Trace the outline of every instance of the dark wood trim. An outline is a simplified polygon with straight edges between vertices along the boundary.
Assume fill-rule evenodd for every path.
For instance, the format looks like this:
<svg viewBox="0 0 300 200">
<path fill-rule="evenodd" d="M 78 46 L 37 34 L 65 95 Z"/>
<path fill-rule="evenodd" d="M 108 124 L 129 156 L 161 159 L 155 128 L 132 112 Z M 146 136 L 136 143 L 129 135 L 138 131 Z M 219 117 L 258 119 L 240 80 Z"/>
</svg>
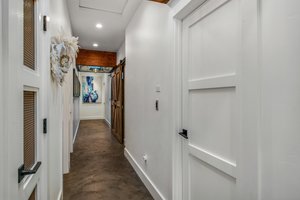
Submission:
<svg viewBox="0 0 300 200">
<path fill-rule="evenodd" d="M 115 52 L 96 51 L 92 50 L 80 49 L 76 60 L 76 64 L 78 65 L 95 66 L 112 67 L 116 67 L 117 59 L 117 53 Z"/>
<path fill-rule="evenodd" d="M 170 1 L 168 0 L 149 0 L 152 1 L 160 3 L 166 4 Z"/>
</svg>

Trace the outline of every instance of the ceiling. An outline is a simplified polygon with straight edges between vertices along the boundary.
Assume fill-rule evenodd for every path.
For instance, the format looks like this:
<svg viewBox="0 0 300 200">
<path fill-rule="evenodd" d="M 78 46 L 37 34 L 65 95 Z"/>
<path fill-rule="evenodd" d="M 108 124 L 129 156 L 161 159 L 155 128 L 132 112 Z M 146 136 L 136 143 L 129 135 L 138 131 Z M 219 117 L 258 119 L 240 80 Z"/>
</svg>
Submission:
<svg viewBox="0 0 300 200">
<path fill-rule="evenodd" d="M 73 35 L 79 37 L 79 44 L 81 48 L 85 49 L 116 52 L 120 47 L 125 40 L 125 29 L 131 18 L 140 4 L 142 0 L 67 0 L 71 23 L 72 27 Z M 100 29 L 96 28 L 96 24 L 101 23 L 104 26 Z M 93 47 L 94 42 L 98 44 L 98 47 Z"/>
</svg>

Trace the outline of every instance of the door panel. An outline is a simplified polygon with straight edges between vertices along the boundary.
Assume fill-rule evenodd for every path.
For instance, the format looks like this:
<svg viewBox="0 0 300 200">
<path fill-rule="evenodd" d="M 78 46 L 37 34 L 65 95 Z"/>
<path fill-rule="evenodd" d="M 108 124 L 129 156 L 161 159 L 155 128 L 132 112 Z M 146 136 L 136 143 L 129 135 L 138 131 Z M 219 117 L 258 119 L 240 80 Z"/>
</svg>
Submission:
<svg viewBox="0 0 300 200">
<path fill-rule="evenodd" d="M 234 148 L 234 131 L 233 129 L 234 125 L 233 116 L 234 118 L 235 98 L 235 88 L 223 88 L 221 89 L 214 89 L 198 90 L 194 90 L 190 92 L 189 101 L 189 116 L 190 122 L 189 126 L 190 136 L 190 142 L 191 144 L 201 148 L 225 159 L 235 163 L 236 159 Z"/>
<path fill-rule="evenodd" d="M 230 176 L 215 168 L 203 161 L 195 157 L 190 157 L 190 173 L 194 175 L 190 177 L 191 186 L 190 191 L 192 191 L 190 199 L 197 200 L 203 199 L 204 200 L 211 199 L 215 199 L 230 200 L 234 199 L 235 185 L 235 179 L 231 176 Z"/>
<path fill-rule="evenodd" d="M 219 4 L 225 1 L 213 1 L 216 2 L 220 2 L 213 5 L 207 5 L 211 3 L 209 2 L 205 4 L 206 9 L 213 9 L 210 13 L 204 9 L 202 14 L 195 19 L 193 18 L 186 19 L 185 24 L 189 26 L 189 60 L 190 64 L 189 73 L 189 79 L 197 79 L 234 73 L 238 64 L 239 46 L 239 25 L 238 27 L 239 19 L 238 11 L 239 7 L 238 1 L 231 1 L 224 5 L 218 8 Z"/>
<path fill-rule="evenodd" d="M 124 73 L 125 61 L 123 61 L 112 74 L 112 101 L 111 106 L 112 116 L 112 121 L 111 125 L 112 133 L 117 139 L 120 143 L 123 143 L 124 135 L 124 78 L 122 77 Z"/>
<path fill-rule="evenodd" d="M 192 200 L 232 200 L 236 198 L 237 190 L 237 154 L 239 130 L 238 103 L 238 95 L 237 91 L 238 83 L 238 76 L 237 72 L 240 65 L 239 55 L 241 34 L 240 27 L 240 11 L 239 0 L 218 0 L 214 1 L 208 1 L 202 5 L 194 12 L 183 21 L 183 124 L 184 128 L 188 129 L 188 139 L 183 142 L 183 179 L 184 183 L 183 194 L 183 199 Z"/>
<path fill-rule="evenodd" d="M 36 96 L 35 92 L 31 91 L 24 91 L 24 114 L 23 112 L 24 118 L 24 134 L 23 138 L 24 148 L 23 152 L 24 156 L 24 167 L 26 170 L 30 170 L 34 165 L 36 161 Z"/>
</svg>

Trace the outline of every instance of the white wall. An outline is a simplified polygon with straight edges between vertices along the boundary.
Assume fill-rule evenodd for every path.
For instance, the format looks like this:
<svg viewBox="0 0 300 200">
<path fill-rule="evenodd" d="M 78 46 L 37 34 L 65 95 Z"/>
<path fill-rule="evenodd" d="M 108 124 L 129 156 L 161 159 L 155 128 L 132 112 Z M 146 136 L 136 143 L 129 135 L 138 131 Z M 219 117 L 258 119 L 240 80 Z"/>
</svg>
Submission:
<svg viewBox="0 0 300 200">
<path fill-rule="evenodd" d="M 110 74 L 105 74 L 104 80 L 105 86 L 105 119 L 108 124 L 111 124 L 111 76 L 108 75 Z"/>
<path fill-rule="evenodd" d="M 75 141 L 76 135 L 79 127 L 80 121 L 80 97 L 73 97 L 73 142 Z M 79 73 L 76 68 L 75 71 L 76 69 L 76 73 L 79 79 Z"/>
<path fill-rule="evenodd" d="M 0 163 L 4 163 L 4 143 L 3 145 L 4 139 L 4 132 L 3 123 L 4 119 L 3 112 L 4 114 L 3 103 L 3 98 L 0 98 Z M 3 84 L 4 86 L 3 79 L 4 81 L 3 74 L 3 69 L 2 50 L 2 30 L 0 33 L 0 94 L 3 94 Z M 4 178 L 0 178 L 0 199 L 4 199 Z M 4 168 L 3 164 L 0 164 L 0 177 L 4 177 Z M 3 29 L 2 24 L 2 14 L 0 14 L 0 26 L 1 30 Z M 1 13 L 3 13 L 2 8 L 2 1 L 0 1 L 0 9 Z"/>
<path fill-rule="evenodd" d="M 292 0 L 280 1 L 282 0 L 272 0 L 274 1 L 263 0 L 261 3 L 261 23 L 262 27 L 261 32 L 261 67 L 262 65 L 261 74 L 261 108 L 261 147 L 261 158 L 260 162 L 261 170 L 261 199 L 269 199 L 278 200 L 282 199 L 291 200 L 295 200 L 300 198 L 300 175 L 299 171 L 300 167 L 300 130 L 300 55 L 299 57 L 300 49 L 300 2 Z"/>
<path fill-rule="evenodd" d="M 75 142 L 76 138 L 80 123 L 80 99 L 79 97 L 75 97 L 74 99 L 73 97 L 73 143 Z"/>
<path fill-rule="evenodd" d="M 125 42 L 125 40 L 119 49 L 117 53 L 117 63 L 115 64 L 119 64 L 121 60 L 122 60 L 126 57 Z"/>
<path fill-rule="evenodd" d="M 102 81 L 102 102 L 98 104 L 83 104 L 82 101 L 82 92 L 81 90 L 80 103 L 80 119 L 83 120 L 101 119 L 105 119 L 105 86 L 104 88 L 105 83 L 104 80 L 105 74 L 99 73 L 94 73 L 80 72 L 79 74 L 79 78 L 81 85 L 82 83 L 82 76 L 90 76 L 101 77 Z"/>
<path fill-rule="evenodd" d="M 171 150 L 172 146 L 171 140 L 172 136 L 170 124 L 172 104 L 171 65 L 171 46 L 172 24 L 169 15 L 169 6 L 148 1 L 143 1 L 126 29 L 126 47 L 125 88 L 125 154 L 130 161 L 141 176 L 153 196 L 159 198 L 172 199 L 172 154 Z M 155 102 L 157 98 L 159 100 L 160 110 L 155 111 Z M 143 160 L 143 154 L 147 154 L 148 158 L 147 165 Z M 158 84 L 161 88 L 161 92 L 155 92 Z"/>
<path fill-rule="evenodd" d="M 70 153 L 73 149 L 73 69 L 76 66 L 72 66 L 69 70 L 69 72 L 65 75 L 64 82 L 62 87 L 63 107 L 63 170 L 64 174 L 69 173 L 70 165 Z"/>
<path fill-rule="evenodd" d="M 63 131 L 63 117 L 63 97 L 62 93 L 63 89 L 59 86 L 58 86 L 51 78 L 48 93 L 49 122 L 49 146 L 48 151 L 49 155 L 48 162 L 49 160 L 48 179 L 48 184 L 49 192 L 48 199 L 58 199 L 62 193 L 63 185 L 63 166 L 62 162 L 63 148 L 63 137 L 62 139 L 63 134 L 62 129 Z M 70 22 L 66 5 L 66 1 L 56 0 L 52 0 L 50 3 L 50 16 L 51 20 L 50 27 L 51 37 L 59 34 L 63 31 L 67 35 L 71 36 L 71 29 Z"/>
<path fill-rule="evenodd" d="M 73 136 L 72 134 L 73 143 L 75 142 L 77 133 L 79 127 L 80 121 L 80 106 L 79 108 L 80 101 L 80 97 L 73 97 Z M 75 72 L 79 80 L 79 73 L 77 69 L 76 68 L 75 66 Z M 72 91 L 73 93 L 73 88 Z M 73 153 L 73 148 L 72 151 Z M 81 91 L 81 88 L 80 89 Z"/>
</svg>

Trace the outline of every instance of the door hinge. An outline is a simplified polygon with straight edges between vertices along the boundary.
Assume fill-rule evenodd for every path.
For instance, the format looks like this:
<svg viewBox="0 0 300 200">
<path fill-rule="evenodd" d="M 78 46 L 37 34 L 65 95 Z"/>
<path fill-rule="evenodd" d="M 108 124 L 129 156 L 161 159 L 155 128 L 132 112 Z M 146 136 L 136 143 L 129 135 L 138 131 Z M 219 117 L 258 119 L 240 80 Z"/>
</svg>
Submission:
<svg viewBox="0 0 300 200">
<path fill-rule="evenodd" d="M 188 139 L 188 131 L 185 129 L 183 129 L 182 132 L 179 132 L 179 136 L 180 135 L 186 139 Z"/>
<path fill-rule="evenodd" d="M 47 118 L 44 118 L 43 121 L 43 133 L 46 134 L 47 134 Z"/>
<path fill-rule="evenodd" d="M 124 72 L 122 72 L 122 80 L 124 80 Z"/>
</svg>

